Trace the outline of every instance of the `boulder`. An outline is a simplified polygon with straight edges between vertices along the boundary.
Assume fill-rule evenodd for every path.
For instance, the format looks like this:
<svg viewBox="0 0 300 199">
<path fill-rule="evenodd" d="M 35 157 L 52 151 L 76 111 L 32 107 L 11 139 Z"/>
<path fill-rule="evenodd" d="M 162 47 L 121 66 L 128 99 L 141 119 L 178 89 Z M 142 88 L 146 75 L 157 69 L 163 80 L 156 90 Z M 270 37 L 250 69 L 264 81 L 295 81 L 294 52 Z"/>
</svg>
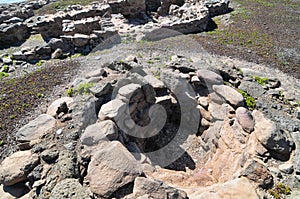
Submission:
<svg viewBox="0 0 300 199">
<path fill-rule="evenodd" d="M 63 97 L 61 98 L 60 98 L 56 100 L 48 107 L 47 114 L 53 117 L 56 117 L 59 113 L 60 112 L 59 107 L 62 105 L 60 104 L 66 103 L 67 107 L 70 107 L 73 103 L 74 102 L 73 98 L 69 97 Z"/>
<path fill-rule="evenodd" d="M 87 127 L 83 134 L 81 135 L 80 140 L 83 145 L 91 146 L 96 145 L 98 144 L 100 140 L 117 140 L 118 138 L 118 129 L 114 122 L 110 120 L 107 120 L 96 123 Z"/>
<path fill-rule="evenodd" d="M 0 24 L 0 46 L 15 44 L 15 43 L 26 40 L 29 36 L 30 35 L 29 30 L 27 26 L 20 22 L 12 24 L 9 25 L 7 24 Z"/>
<path fill-rule="evenodd" d="M 26 180 L 27 176 L 34 168 L 39 163 L 39 159 L 38 155 L 34 154 L 32 154 L 30 150 L 26 151 L 21 151 L 17 152 L 6 158 L 3 161 L 0 165 L 0 183 L 5 185 L 6 186 L 14 185 L 15 184 L 19 182 Z"/>
<path fill-rule="evenodd" d="M 210 17 L 223 14 L 228 12 L 229 10 L 229 2 L 231 1 L 227 0 L 205 0 L 204 5 L 208 8 L 209 12 Z"/>
<path fill-rule="evenodd" d="M 98 117 L 100 120 L 111 119 L 117 118 L 121 115 L 122 115 L 126 108 L 126 103 L 125 103 L 119 99 L 114 99 L 103 105 L 102 105 L 98 115 Z"/>
<path fill-rule="evenodd" d="M 241 172 L 241 176 L 247 177 L 248 179 L 254 183 L 255 183 L 260 187 L 264 189 L 267 189 L 272 187 L 273 185 L 273 177 L 270 172 L 268 168 L 264 165 L 261 164 L 256 161 L 250 161 L 245 164 L 243 172 L 242 170 Z"/>
<path fill-rule="evenodd" d="M 251 133 L 254 129 L 254 121 L 252 116 L 249 110 L 243 107 L 238 107 L 240 108 L 237 108 L 236 112 L 236 116 L 237 120 L 242 127 L 246 132 Z"/>
<path fill-rule="evenodd" d="M 264 117 L 264 116 L 260 111 L 254 110 L 252 115 L 253 115 L 255 122 L 255 130 L 254 132 L 258 141 L 267 149 L 268 149 L 272 156 L 279 159 L 286 160 L 288 159 L 292 150 L 294 143 L 291 137 L 287 131 L 283 131 L 279 129 L 278 128 L 276 124 L 270 120 Z"/>
<path fill-rule="evenodd" d="M 209 88 L 211 88 L 212 85 L 223 85 L 224 83 L 222 76 L 212 71 L 204 69 L 202 69 L 197 71 L 197 75 L 201 82 L 202 82 Z"/>
<path fill-rule="evenodd" d="M 56 184 L 54 188 L 51 192 L 50 199 L 55 199 L 74 198 L 90 198 L 89 195 L 89 193 L 86 188 L 85 188 L 81 185 L 77 179 L 65 179 L 60 182 Z"/>
<path fill-rule="evenodd" d="M 16 138 L 18 142 L 29 142 L 35 140 L 37 140 L 41 138 L 48 133 L 52 131 L 52 130 L 56 125 L 56 120 L 51 116 L 46 114 L 42 114 L 35 119 L 31 121 L 20 129 L 18 131 L 16 134 Z"/>
<path fill-rule="evenodd" d="M 134 182 L 133 194 L 130 195 L 126 197 L 127 199 L 134 198 L 148 198 L 163 199 L 167 198 L 178 199 L 186 199 L 188 198 L 186 193 L 185 192 L 169 186 L 163 182 L 155 179 L 151 179 L 143 177 L 137 177 Z"/>
<path fill-rule="evenodd" d="M 88 179 L 91 192 L 98 194 L 101 197 L 106 198 L 110 197 L 115 191 L 131 182 L 142 173 L 141 165 L 137 161 L 134 157 L 121 143 L 117 141 L 111 142 L 103 142 L 98 145 L 95 153 L 92 157 L 88 167 L 87 174 L 86 178 Z"/>
<path fill-rule="evenodd" d="M 233 88 L 229 86 L 225 85 L 213 85 L 213 89 L 218 95 L 222 97 L 231 105 L 236 108 L 244 105 L 244 97 L 237 91 Z"/>
</svg>

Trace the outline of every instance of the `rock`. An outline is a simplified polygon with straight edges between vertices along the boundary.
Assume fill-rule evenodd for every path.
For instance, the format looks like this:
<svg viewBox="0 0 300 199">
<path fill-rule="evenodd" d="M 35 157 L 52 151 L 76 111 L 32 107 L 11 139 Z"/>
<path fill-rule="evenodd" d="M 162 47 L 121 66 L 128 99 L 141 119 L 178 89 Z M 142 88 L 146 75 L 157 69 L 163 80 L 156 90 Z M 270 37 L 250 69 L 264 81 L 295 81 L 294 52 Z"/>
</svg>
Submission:
<svg viewBox="0 0 300 199">
<path fill-rule="evenodd" d="M 300 120 L 300 107 L 297 107 L 296 111 L 295 112 L 296 118 Z"/>
<path fill-rule="evenodd" d="M 2 46 L 14 44 L 18 42 L 26 40 L 29 36 L 29 31 L 28 27 L 24 24 L 20 22 L 12 24 L 9 25 L 7 24 L 0 24 L 0 45 Z"/>
<path fill-rule="evenodd" d="M 28 199 L 23 196 L 28 192 L 28 187 L 26 187 L 26 185 L 22 183 L 20 183 L 10 186 L 5 186 L 1 184 L 0 187 L 0 193 L 1 199 L 13 199 L 17 198 L 26 199 Z"/>
<path fill-rule="evenodd" d="M 114 122 L 113 122 L 110 120 L 106 120 L 95 124 L 88 126 L 80 138 L 81 143 L 84 145 L 91 146 L 96 145 L 98 144 L 100 140 L 117 140 L 118 138 L 118 129 Z"/>
<path fill-rule="evenodd" d="M 169 186 L 163 182 L 155 179 L 151 179 L 143 177 L 137 177 L 134 182 L 133 194 L 130 195 L 125 198 L 131 199 L 129 198 L 144 198 L 142 197 L 148 198 L 163 199 L 167 198 L 178 199 L 186 199 L 188 198 L 186 193 L 185 192 Z"/>
<path fill-rule="evenodd" d="M 51 58 L 54 59 L 58 59 L 62 57 L 63 53 L 62 49 L 58 48 L 52 53 Z"/>
<path fill-rule="evenodd" d="M 92 77 L 97 77 L 102 76 L 105 72 L 106 71 L 102 68 L 100 69 L 99 69 L 92 71 L 88 72 L 85 76 L 86 79 L 88 79 Z"/>
<path fill-rule="evenodd" d="M 114 99 L 103 105 L 102 105 L 98 115 L 98 117 L 100 120 L 111 119 L 117 118 L 121 115 L 122 115 L 126 108 L 126 103 L 125 103 L 119 99 Z"/>
<path fill-rule="evenodd" d="M 91 161 L 89 164 L 87 172 L 87 178 L 89 182 L 90 190 L 94 193 L 98 194 L 100 197 L 107 198 L 118 189 L 127 184 L 131 182 L 142 173 L 141 166 L 135 159 L 133 155 L 127 151 L 127 150 L 122 144 L 117 141 L 111 142 L 104 142 L 97 146 L 96 153 L 92 157 Z"/>
<path fill-rule="evenodd" d="M 105 84 L 100 83 L 98 84 L 97 84 L 90 88 L 90 90 L 93 94 L 95 97 L 99 98 L 101 97 L 109 94 L 112 93 L 113 88 L 111 84 L 112 83 L 103 83 Z"/>
<path fill-rule="evenodd" d="M 292 174 L 294 170 L 293 166 L 294 165 L 290 163 L 287 163 L 279 165 L 278 169 L 282 172 L 288 174 Z"/>
<path fill-rule="evenodd" d="M 288 132 L 280 130 L 276 125 L 275 123 L 268 119 L 266 119 L 262 113 L 256 110 L 254 110 L 252 114 L 254 118 L 255 122 L 255 130 L 254 132 L 258 140 L 264 147 L 270 151 L 271 155 L 278 159 L 287 160 L 292 150 L 293 144 L 294 144 Z"/>
<path fill-rule="evenodd" d="M 67 149 L 60 150 L 59 155 L 59 157 L 56 164 L 58 173 L 59 173 L 60 179 L 73 178 L 78 178 L 79 175 L 77 158 L 77 154 L 74 148 L 71 150 Z M 51 179 L 52 178 L 48 179 L 51 180 Z"/>
<path fill-rule="evenodd" d="M 246 164 L 244 168 L 246 168 L 241 172 L 241 176 L 247 177 L 247 178 L 253 182 L 258 184 L 258 186 L 264 189 L 267 189 L 272 187 L 273 185 L 273 177 L 270 173 L 267 167 L 255 161 L 252 161 L 247 164 Z"/>
<path fill-rule="evenodd" d="M 56 150 L 46 150 L 42 152 L 41 155 L 41 159 L 47 163 L 53 163 L 53 161 L 54 161 L 58 158 L 59 154 L 60 153 Z"/>
<path fill-rule="evenodd" d="M 56 185 L 52 191 L 51 192 L 50 199 L 55 199 L 74 198 L 90 198 L 87 189 L 82 186 L 77 179 L 66 179 L 56 184 Z"/>
<path fill-rule="evenodd" d="M 124 0 L 112 0 L 108 2 L 108 3 L 112 10 L 113 15 L 114 14 L 118 14 L 120 13 L 126 17 L 137 17 L 140 13 L 145 12 L 146 8 L 145 0 L 134 0 L 130 1 Z"/>
<path fill-rule="evenodd" d="M 238 107 L 240 108 L 237 108 L 236 112 L 236 116 L 237 120 L 242 127 L 246 132 L 251 133 L 254 129 L 254 121 L 252 116 L 250 112 L 250 111 L 243 107 Z"/>
<path fill-rule="evenodd" d="M 242 95 L 237 91 L 229 86 L 225 85 L 213 85 L 213 89 L 216 93 L 222 97 L 230 104 L 234 107 L 236 108 L 244 105 L 244 99 Z"/>
<path fill-rule="evenodd" d="M 293 139 L 295 143 L 296 148 L 295 151 L 295 155 L 293 161 L 293 166 L 296 174 L 297 173 L 299 176 L 300 172 L 300 160 L 299 162 L 300 154 L 300 132 L 298 131 L 299 132 L 294 132 L 292 135 Z"/>
<path fill-rule="evenodd" d="M 73 36 L 72 40 L 74 45 L 78 47 L 82 47 L 88 44 L 90 39 L 89 35 L 86 35 L 77 33 Z"/>
<path fill-rule="evenodd" d="M 202 69 L 197 71 L 197 75 L 201 82 L 202 82 L 209 88 L 213 87 L 211 86 L 214 85 L 223 85 L 224 83 L 223 78 L 218 74 L 214 72 L 209 70 Z"/>
<path fill-rule="evenodd" d="M 3 65 L 4 64 L 8 64 L 9 65 L 13 63 L 12 59 L 9 57 L 6 57 L 2 58 Z"/>
<path fill-rule="evenodd" d="M 51 117 L 56 117 L 59 113 L 57 112 L 61 112 L 59 110 L 59 106 L 60 108 L 61 104 L 66 103 L 67 107 L 70 107 L 74 102 L 73 98 L 69 97 L 63 97 L 61 98 L 60 98 L 56 100 L 48 107 L 47 114 L 53 116 Z"/>
<path fill-rule="evenodd" d="M 204 5 L 208 8 L 209 12 L 210 17 L 223 14 L 228 12 L 229 10 L 229 2 L 231 1 L 227 0 L 206 0 L 204 3 Z"/>
<path fill-rule="evenodd" d="M 243 178 L 238 178 L 227 182 L 222 184 L 216 184 L 206 188 L 195 191 L 191 194 L 189 196 L 190 199 L 228 199 L 226 198 L 235 199 L 245 198 L 252 199 L 258 199 L 259 197 L 256 192 L 255 189 L 250 182 L 246 178 L 242 177 Z"/>
<path fill-rule="evenodd" d="M 255 81 L 254 82 L 246 81 L 242 81 L 239 87 L 239 89 L 240 89 L 247 92 L 249 95 L 255 98 L 261 97 L 265 92 L 265 91 L 262 86 Z"/>
<path fill-rule="evenodd" d="M 19 130 L 16 134 L 16 138 L 18 142 L 29 142 L 35 140 L 37 140 L 41 138 L 48 133 L 50 133 L 52 130 L 56 125 L 56 120 L 51 116 L 46 114 L 42 114 L 35 119 L 31 121 L 20 129 Z"/>
<path fill-rule="evenodd" d="M 130 100 L 131 97 L 134 97 L 134 94 L 139 93 L 137 92 L 141 91 L 141 85 L 137 84 L 130 84 L 126 85 L 122 87 L 118 90 L 118 94 L 117 98 L 122 99 L 126 100 L 124 101 Z"/>
<path fill-rule="evenodd" d="M 62 49 L 63 52 L 66 52 L 70 50 L 71 46 L 66 43 L 64 43 L 62 39 L 52 38 L 48 43 L 47 45 L 50 46 L 51 50 L 54 51 L 59 48 Z"/>
<path fill-rule="evenodd" d="M 26 180 L 27 176 L 39 162 L 39 158 L 37 154 L 32 154 L 31 151 L 27 150 L 29 151 L 19 151 L 4 159 L 0 166 L 0 183 L 5 185 L 6 186 L 14 185 L 15 184 L 22 181 Z"/>
</svg>

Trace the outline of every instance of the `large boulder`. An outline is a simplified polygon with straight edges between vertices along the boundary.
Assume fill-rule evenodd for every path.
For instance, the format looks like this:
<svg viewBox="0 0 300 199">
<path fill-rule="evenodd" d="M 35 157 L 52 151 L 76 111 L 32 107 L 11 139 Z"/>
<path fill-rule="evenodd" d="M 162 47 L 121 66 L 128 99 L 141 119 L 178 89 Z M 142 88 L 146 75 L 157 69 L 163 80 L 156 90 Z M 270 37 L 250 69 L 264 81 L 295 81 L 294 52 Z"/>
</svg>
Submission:
<svg viewBox="0 0 300 199">
<path fill-rule="evenodd" d="M 9 25 L 7 24 L 0 24 L 0 46 L 15 44 L 15 43 L 26 40 L 29 36 L 30 35 L 29 30 L 27 26 L 20 22 L 12 24 Z"/>
<path fill-rule="evenodd" d="M 87 177 L 90 186 L 90 190 L 94 193 L 99 195 L 100 197 L 107 198 L 118 189 L 131 182 L 142 173 L 141 166 L 134 157 L 121 143 L 117 141 L 111 142 L 103 142 L 98 145 L 95 153 L 92 157 L 91 161 L 89 164 L 87 172 Z"/>
<path fill-rule="evenodd" d="M 37 154 L 32 154 L 31 151 L 27 150 L 29 151 L 20 151 L 15 153 L 3 160 L 3 161 L 0 165 L 0 183 L 5 185 L 6 186 L 14 185 L 15 184 L 22 181 L 26 180 L 27 176 L 39 162 L 39 158 Z"/>
<path fill-rule="evenodd" d="M 93 124 L 87 127 L 80 139 L 82 144 L 84 145 L 91 146 L 96 145 L 102 140 L 117 140 L 118 138 L 118 131 L 117 127 L 113 121 L 109 120 L 105 120 L 98 123 Z"/>
<path fill-rule="evenodd" d="M 19 130 L 16 134 L 16 137 L 17 141 L 22 142 L 28 142 L 42 138 L 45 134 L 49 133 L 56 125 L 56 120 L 51 116 L 46 114 L 42 114 L 35 119 L 31 121 L 20 129 Z"/>
<path fill-rule="evenodd" d="M 290 134 L 286 131 L 280 130 L 275 123 L 268 119 L 264 117 L 264 116 L 260 111 L 254 110 L 252 115 L 253 115 L 255 122 L 255 130 L 254 132 L 258 141 L 267 149 L 269 150 L 270 154 L 276 158 L 283 160 L 288 160 L 294 144 Z"/>
</svg>

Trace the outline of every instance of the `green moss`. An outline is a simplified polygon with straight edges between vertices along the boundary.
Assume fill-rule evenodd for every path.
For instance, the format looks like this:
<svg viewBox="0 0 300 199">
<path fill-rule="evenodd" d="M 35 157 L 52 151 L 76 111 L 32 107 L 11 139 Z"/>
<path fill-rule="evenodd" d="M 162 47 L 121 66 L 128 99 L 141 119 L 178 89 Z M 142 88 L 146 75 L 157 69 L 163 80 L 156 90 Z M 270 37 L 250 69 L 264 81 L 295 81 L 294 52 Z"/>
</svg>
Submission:
<svg viewBox="0 0 300 199">
<path fill-rule="evenodd" d="M 4 141 L 2 140 L 0 140 L 0 145 L 1 147 L 4 143 Z M 0 128 L 2 127 L 1 125 Z"/>
<path fill-rule="evenodd" d="M 17 117 L 15 116 L 17 115 L 13 114 L 9 116 L 11 120 L 12 119 L 15 119 Z"/>
<path fill-rule="evenodd" d="M 74 88 L 71 88 L 67 90 L 66 93 L 68 97 L 73 97 L 75 93 L 74 90 Z"/>
<path fill-rule="evenodd" d="M 154 76 L 155 78 L 160 79 L 161 70 L 159 68 L 157 72 Z"/>
<path fill-rule="evenodd" d="M 246 104 L 250 111 L 251 110 L 252 110 L 256 107 L 256 103 L 255 99 L 251 96 L 245 91 L 240 89 L 238 89 L 238 92 L 242 94 L 245 99 Z"/>
<path fill-rule="evenodd" d="M 290 195 L 291 193 L 291 188 L 289 186 L 285 185 L 281 182 L 280 182 L 275 186 L 274 185 L 273 189 L 269 189 L 268 192 L 269 192 L 271 196 L 272 195 L 274 199 L 280 199 L 285 198 L 285 195 Z"/>
<path fill-rule="evenodd" d="M 147 63 L 150 64 L 154 64 L 154 61 L 152 60 L 148 60 Z"/>
<path fill-rule="evenodd" d="M 266 85 L 266 84 L 269 79 L 264 77 L 255 76 L 253 77 L 255 81 L 259 84 L 263 86 Z"/>
<path fill-rule="evenodd" d="M 46 62 L 43 60 L 41 60 L 34 65 L 39 66 L 40 66 L 44 64 Z"/>
<path fill-rule="evenodd" d="M 0 72 L 0 79 L 4 77 L 8 77 L 9 75 L 5 72 Z"/>
</svg>

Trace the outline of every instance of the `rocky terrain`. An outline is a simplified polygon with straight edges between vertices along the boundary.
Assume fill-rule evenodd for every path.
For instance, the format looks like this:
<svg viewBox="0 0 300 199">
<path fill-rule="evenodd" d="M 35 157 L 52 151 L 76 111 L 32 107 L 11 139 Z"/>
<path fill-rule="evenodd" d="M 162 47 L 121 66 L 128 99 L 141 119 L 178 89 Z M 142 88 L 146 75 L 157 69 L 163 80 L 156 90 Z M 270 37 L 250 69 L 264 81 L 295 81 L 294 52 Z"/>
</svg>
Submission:
<svg viewBox="0 0 300 199">
<path fill-rule="evenodd" d="M 0 145 L 2 151 L 0 169 L 0 198 L 182 198 L 300 198 L 300 193 L 300 121 L 300 97 L 299 80 L 274 69 L 258 64 L 232 58 L 208 54 L 192 35 L 182 35 L 188 33 L 201 32 L 207 28 L 210 17 L 228 12 L 229 1 L 124 1 L 97 3 L 86 6 L 71 6 L 63 12 L 42 17 L 32 16 L 20 23 L 27 27 L 29 35 L 40 34 L 45 43 L 1 56 L 5 62 L 6 73 L 13 77 L 17 70 L 27 70 L 24 66 L 55 58 L 67 58 L 57 62 L 63 65 L 65 83 L 57 87 L 49 99 L 50 103 L 40 104 L 32 114 L 28 123 L 10 133 L 11 139 Z M 54 67 L 56 75 L 45 78 L 49 73 L 41 73 L 44 79 L 31 81 L 46 81 L 50 87 L 53 83 L 47 79 L 60 78 L 61 72 Z M 76 63 L 76 73 L 69 72 L 68 63 Z M 15 45 L 9 39 L 0 44 Z M 89 54 L 85 56 L 71 57 L 75 53 Z M 21 31 L 15 34 L 26 35 Z M 2 95 L 2 101 L 8 95 Z M 40 76 L 37 72 L 32 76 Z"/>
</svg>

